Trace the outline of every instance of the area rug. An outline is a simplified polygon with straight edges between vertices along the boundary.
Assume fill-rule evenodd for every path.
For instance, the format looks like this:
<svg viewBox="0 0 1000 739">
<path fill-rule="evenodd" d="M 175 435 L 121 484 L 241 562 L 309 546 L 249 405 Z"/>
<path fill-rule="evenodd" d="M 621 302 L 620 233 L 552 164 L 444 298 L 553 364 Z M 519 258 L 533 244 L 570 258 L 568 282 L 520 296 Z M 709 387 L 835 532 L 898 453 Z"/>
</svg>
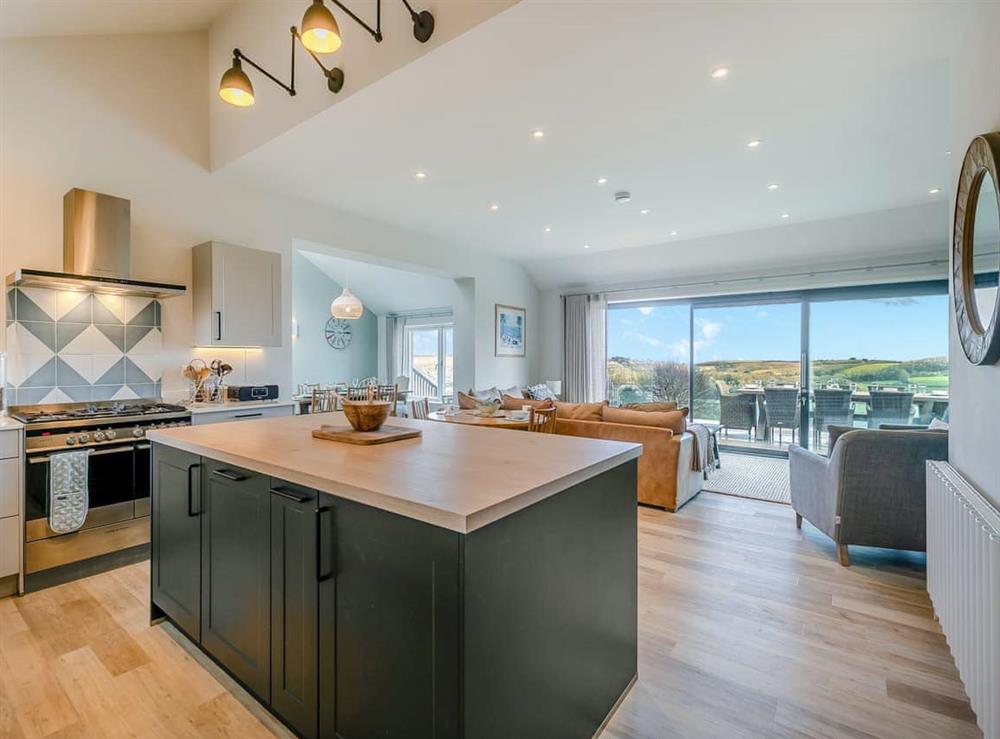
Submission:
<svg viewBox="0 0 1000 739">
<path fill-rule="evenodd" d="M 704 484 L 704 490 L 740 497 L 790 504 L 789 466 L 788 459 L 738 453 L 724 452 L 720 454 L 721 467 L 711 472 Z"/>
</svg>

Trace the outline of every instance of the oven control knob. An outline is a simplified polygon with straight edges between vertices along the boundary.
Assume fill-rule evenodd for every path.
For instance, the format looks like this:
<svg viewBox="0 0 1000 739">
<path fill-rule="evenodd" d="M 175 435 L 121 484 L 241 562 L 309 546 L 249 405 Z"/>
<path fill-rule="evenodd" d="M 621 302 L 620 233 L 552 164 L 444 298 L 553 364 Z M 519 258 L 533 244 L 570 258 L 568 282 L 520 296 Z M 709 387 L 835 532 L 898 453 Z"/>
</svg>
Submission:
<svg viewBox="0 0 1000 739">
<path fill-rule="evenodd" d="M 99 442 L 104 441 L 105 437 L 105 436 L 104 432 L 100 431 L 96 431 L 94 435 L 94 441 Z"/>
<path fill-rule="evenodd" d="M 144 436 L 144 429 L 140 427 L 135 427 L 132 431 L 132 435 L 135 437 L 140 437 Z"/>
<path fill-rule="evenodd" d="M 115 439 L 117 435 L 115 430 L 111 429 L 108 429 L 105 433 L 105 438 L 109 440 L 111 440 Z"/>
<path fill-rule="evenodd" d="M 68 445 L 75 445 L 77 440 L 75 436 L 67 436 L 64 442 Z"/>
<path fill-rule="evenodd" d="M 84 443 L 89 442 L 90 438 L 89 434 L 85 433 L 81 433 L 78 438 L 79 443 Z"/>
</svg>

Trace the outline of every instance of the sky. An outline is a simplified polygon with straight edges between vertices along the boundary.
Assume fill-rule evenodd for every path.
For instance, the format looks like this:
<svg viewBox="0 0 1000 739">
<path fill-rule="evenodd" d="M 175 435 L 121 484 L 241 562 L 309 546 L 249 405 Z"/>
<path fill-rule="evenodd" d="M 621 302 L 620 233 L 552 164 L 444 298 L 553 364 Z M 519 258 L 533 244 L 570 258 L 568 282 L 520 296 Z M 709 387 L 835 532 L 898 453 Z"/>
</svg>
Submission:
<svg viewBox="0 0 1000 739">
<path fill-rule="evenodd" d="M 811 354 L 812 359 L 841 359 L 856 358 L 906 360 L 948 356 L 949 299 L 947 295 L 811 303 Z M 695 361 L 744 360 L 799 360 L 801 309 L 798 303 L 694 309 Z M 607 338 L 608 356 L 625 356 L 634 359 L 687 361 L 690 348 L 688 305 L 662 305 L 623 308 L 613 307 L 608 309 Z"/>
</svg>

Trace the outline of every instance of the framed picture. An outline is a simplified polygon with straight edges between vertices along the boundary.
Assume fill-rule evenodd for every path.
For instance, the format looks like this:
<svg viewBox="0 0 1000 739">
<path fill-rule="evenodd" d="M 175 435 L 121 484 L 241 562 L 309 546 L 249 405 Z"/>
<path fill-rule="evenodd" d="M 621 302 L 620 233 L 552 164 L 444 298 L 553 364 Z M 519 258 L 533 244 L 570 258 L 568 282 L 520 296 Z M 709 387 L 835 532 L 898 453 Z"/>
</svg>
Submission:
<svg viewBox="0 0 1000 739">
<path fill-rule="evenodd" d="M 524 357 L 526 348 L 526 312 L 524 308 L 505 305 L 495 304 L 495 356 L 502 357 Z"/>
</svg>

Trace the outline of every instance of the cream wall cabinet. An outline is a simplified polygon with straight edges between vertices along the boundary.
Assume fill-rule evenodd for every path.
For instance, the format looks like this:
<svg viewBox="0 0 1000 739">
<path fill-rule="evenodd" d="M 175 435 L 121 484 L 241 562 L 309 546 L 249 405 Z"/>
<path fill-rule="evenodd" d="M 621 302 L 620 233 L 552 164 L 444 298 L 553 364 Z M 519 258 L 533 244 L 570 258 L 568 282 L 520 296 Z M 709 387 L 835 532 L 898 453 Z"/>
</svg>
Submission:
<svg viewBox="0 0 1000 739">
<path fill-rule="evenodd" d="M 237 347 L 278 346 L 282 345 L 281 254 L 216 242 L 207 242 L 193 248 L 193 314 L 196 345 Z"/>
</svg>

